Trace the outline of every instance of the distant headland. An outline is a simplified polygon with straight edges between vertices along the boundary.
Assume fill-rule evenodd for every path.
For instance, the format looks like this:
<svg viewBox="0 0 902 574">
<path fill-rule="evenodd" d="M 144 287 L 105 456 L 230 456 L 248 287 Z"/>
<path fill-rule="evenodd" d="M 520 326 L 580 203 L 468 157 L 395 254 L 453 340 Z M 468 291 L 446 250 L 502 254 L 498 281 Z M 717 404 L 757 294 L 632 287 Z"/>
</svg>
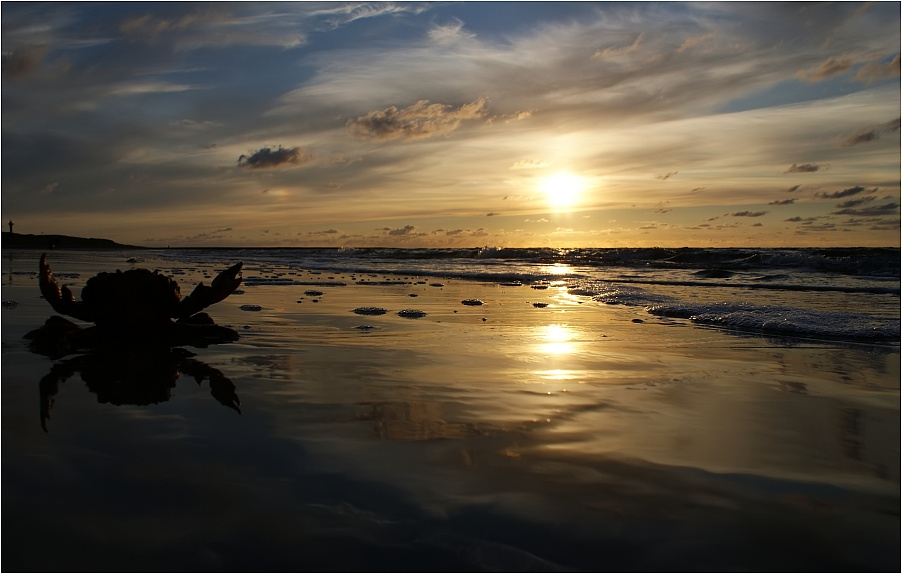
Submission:
<svg viewBox="0 0 902 574">
<path fill-rule="evenodd" d="M 23 234 L 12 232 L 2 232 L 2 248 L 53 250 L 97 250 L 142 249 L 144 247 L 120 244 L 108 239 L 96 238 L 86 238 L 52 234 Z"/>
</svg>

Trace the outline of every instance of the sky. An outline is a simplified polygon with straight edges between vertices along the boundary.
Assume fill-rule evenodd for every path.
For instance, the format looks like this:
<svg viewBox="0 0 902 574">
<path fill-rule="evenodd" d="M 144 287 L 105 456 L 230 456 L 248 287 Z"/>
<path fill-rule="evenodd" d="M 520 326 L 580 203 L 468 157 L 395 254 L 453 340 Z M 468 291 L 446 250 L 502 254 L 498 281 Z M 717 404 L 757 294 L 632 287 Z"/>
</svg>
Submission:
<svg viewBox="0 0 902 574">
<path fill-rule="evenodd" d="M 364 3 L 58 3 L 2 2 L 2 218 L 19 233 L 76 235 L 147 246 L 499 246 L 602 247 L 685 246 L 900 246 L 900 3 L 566 3 L 560 2 Z"/>
</svg>

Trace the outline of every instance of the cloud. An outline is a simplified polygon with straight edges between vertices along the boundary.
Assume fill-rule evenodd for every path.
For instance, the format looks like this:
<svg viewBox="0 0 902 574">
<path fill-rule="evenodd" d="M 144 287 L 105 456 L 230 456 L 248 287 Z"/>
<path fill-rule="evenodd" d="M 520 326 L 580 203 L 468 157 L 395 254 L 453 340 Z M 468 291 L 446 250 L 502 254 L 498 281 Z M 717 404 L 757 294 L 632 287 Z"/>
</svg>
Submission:
<svg viewBox="0 0 902 574">
<path fill-rule="evenodd" d="M 208 120 L 200 121 L 188 119 L 183 119 L 179 120 L 175 120 L 168 123 L 169 126 L 194 131 L 202 131 L 214 128 L 222 127 L 223 123 Z M 216 147 L 216 143 L 210 145 L 210 147 Z"/>
<path fill-rule="evenodd" d="M 177 19 L 158 18 L 147 14 L 140 16 L 127 19 L 120 25 L 119 29 L 123 34 L 146 38 L 153 38 L 162 33 L 173 30 L 183 30 L 195 26 L 198 22 L 197 14 L 190 13 L 183 15 Z"/>
<path fill-rule="evenodd" d="M 902 220 L 898 219 L 892 220 L 889 219 L 885 220 L 878 220 L 874 221 L 874 224 L 869 227 L 869 230 L 876 231 L 898 231 L 902 226 Z"/>
<path fill-rule="evenodd" d="M 550 167 L 552 164 L 552 162 L 536 160 L 519 160 L 513 164 L 510 168 L 511 170 L 526 169 L 536 169 Z"/>
<path fill-rule="evenodd" d="M 333 235 L 341 233 L 339 230 L 332 228 L 329 229 L 316 231 L 307 232 L 307 235 L 318 236 L 329 235 Z"/>
<path fill-rule="evenodd" d="M 837 204 L 836 208 L 850 208 L 870 202 L 877 198 L 873 196 L 871 196 L 850 200 Z"/>
<path fill-rule="evenodd" d="M 662 180 L 666 180 L 675 175 L 679 173 L 676 171 L 671 171 L 673 172 L 668 172 L 665 174 L 656 176 L 655 179 Z"/>
<path fill-rule="evenodd" d="M 209 232 L 204 232 L 191 236 L 186 237 L 186 240 L 191 241 L 201 241 L 213 239 L 219 239 L 223 237 L 222 233 L 223 234 L 232 231 L 231 227 L 219 229 Z"/>
<path fill-rule="evenodd" d="M 46 185 L 41 188 L 36 193 L 43 196 L 51 194 L 59 186 L 59 182 L 53 182 Z"/>
<path fill-rule="evenodd" d="M 384 141 L 399 139 L 406 140 L 426 138 L 438 135 L 446 135 L 457 129 L 462 121 L 485 117 L 487 110 L 487 103 L 484 97 L 466 104 L 457 109 L 452 109 L 449 105 L 437 103 L 430 104 L 428 100 L 421 100 L 410 106 L 400 110 L 394 106 L 378 111 L 372 111 L 346 123 L 351 134 L 365 139 Z"/>
<path fill-rule="evenodd" d="M 452 44 L 460 41 L 474 38 L 475 34 L 463 31 L 464 23 L 460 20 L 455 18 L 453 23 L 445 25 L 439 25 L 435 26 L 428 31 L 429 38 L 434 42 L 444 45 Z"/>
<path fill-rule="evenodd" d="M 768 211 L 743 211 L 739 212 L 736 212 L 728 214 L 729 216 L 734 217 L 760 217 L 768 213 Z"/>
<path fill-rule="evenodd" d="M 788 192 L 792 192 L 796 191 L 800 189 L 801 185 L 797 184 L 798 185 L 794 185 L 787 189 Z"/>
<path fill-rule="evenodd" d="M 195 50 L 207 47 L 222 48 L 232 45 L 294 47 L 307 43 L 307 36 L 301 30 L 307 17 L 303 12 L 275 11 L 265 15 L 259 13 L 242 16 L 233 14 L 245 11 L 243 7 L 204 3 L 200 8 L 185 12 L 181 3 L 173 3 L 155 11 L 154 15 L 146 14 L 125 19 L 119 26 L 119 32 L 131 41 L 148 44 L 168 43 L 176 50 Z"/>
<path fill-rule="evenodd" d="M 831 57 L 816 68 L 798 72 L 797 76 L 805 81 L 811 83 L 818 82 L 849 71 L 852 67 L 854 62 L 849 56 L 844 56 L 839 58 Z"/>
<path fill-rule="evenodd" d="M 851 196 L 864 192 L 866 188 L 859 186 L 856 186 L 832 193 L 824 192 L 815 193 L 815 197 L 826 199 L 833 199 Z M 877 190 L 877 188 L 872 188 L 872 192 Z"/>
<path fill-rule="evenodd" d="M 644 37 L 644 33 L 640 33 L 636 38 L 632 44 L 628 46 L 608 47 L 603 50 L 598 50 L 592 55 L 592 59 L 601 59 L 630 53 L 638 49 Z"/>
<path fill-rule="evenodd" d="M 900 56 L 896 55 L 889 63 L 870 62 L 861 67 L 854 79 L 861 82 L 871 84 L 880 80 L 892 78 L 900 75 Z"/>
<path fill-rule="evenodd" d="M 697 36 L 691 37 L 685 40 L 682 44 L 677 50 L 678 53 L 681 53 L 701 43 L 710 38 L 714 35 L 714 32 L 709 32 L 709 33 Z"/>
<path fill-rule="evenodd" d="M 332 5 L 324 4 L 329 8 L 323 7 L 312 12 L 311 16 L 325 17 L 326 22 L 334 28 L 359 20 L 402 13 L 419 14 L 429 9 L 428 4 L 422 5 L 407 3 L 381 2 L 377 3 L 336 3 Z"/>
<path fill-rule="evenodd" d="M 802 227 L 797 228 L 796 234 L 802 235 L 814 232 L 831 232 L 839 230 L 834 223 L 809 224 L 808 222 L 804 222 Z"/>
<path fill-rule="evenodd" d="M 787 199 L 785 200 L 776 200 L 768 203 L 768 205 L 790 205 L 795 203 L 796 199 Z"/>
<path fill-rule="evenodd" d="M 819 170 L 821 166 L 817 164 L 806 164 L 798 165 L 794 163 L 783 173 L 808 173 L 820 171 Z"/>
<path fill-rule="evenodd" d="M 388 235 L 393 236 L 400 236 L 409 235 L 417 228 L 412 225 L 406 225 L 405 227 L 396 229 L 392 229 L 388 231 Z"/>
<path fill-rule="evenodd" d="M 900 117 L 896 119 L 860 130 L 842 139 L 840 143 L 841 147 L 849 147 L 878 140 L 880 135 L 894 132 L 900 130 Z"/>
<path fill-rule="evenodd" d="M 25 77 L 35 70 L 48 52 L 48 46 L 44 45 L 24 45 L 16 48 L 12 51 L 8 53 L 4 52 L 2 58 L 2 69 L 4 76 L 13 79 L 20 79 Z"/>
<path fill-rule="evenodd" d="M 856 209 L 850 208 L 838 210 L 830 213 L 836 215 L 870 216 L 881 216 L 895 211 L 899 208 L 899 204 L 895 203 L 888 203 L 883 205 L 862 209 Z"/>
<path fill-rule="evenodd" d="M 262 148 L 249 155 L 242 154 L 237 160 L 238 166 L 250 169 L 265 169 L 272 168 L 287 164 L 298 165 L 312 161 L 313 157 L 304 150 L 298 147 L 286 148 L 280 147 L 273 149 L 268 147 Z"/>
<path fill-rule="evenodd" d="M 501 215 L 499 212 L 489 212 L 485 214 L 487 217 L 491 217 Z"/>
</svg>

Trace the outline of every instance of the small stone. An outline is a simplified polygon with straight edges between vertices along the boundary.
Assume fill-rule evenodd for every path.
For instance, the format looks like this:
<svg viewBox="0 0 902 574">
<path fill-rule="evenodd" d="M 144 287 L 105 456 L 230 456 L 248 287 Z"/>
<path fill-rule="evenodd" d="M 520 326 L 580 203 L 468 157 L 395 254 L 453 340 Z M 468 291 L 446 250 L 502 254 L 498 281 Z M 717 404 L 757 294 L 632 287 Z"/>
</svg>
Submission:
<svg viewBox="0 0 902 574">
<path fill-rule="evenodd" d="M 354 314 L 367 315 L 382 315 L 386 313 L 386 309 L 377 307 L 360 307 L 353 310 Z"/>
<path fill-rule="evenodd" d="M 427 315 L 426 313 L 420 310 L 414 309 L 406 309 L 398 312 L 399 316 L 407 318 L 419 318 L 423 317 Z"/>
</svg>

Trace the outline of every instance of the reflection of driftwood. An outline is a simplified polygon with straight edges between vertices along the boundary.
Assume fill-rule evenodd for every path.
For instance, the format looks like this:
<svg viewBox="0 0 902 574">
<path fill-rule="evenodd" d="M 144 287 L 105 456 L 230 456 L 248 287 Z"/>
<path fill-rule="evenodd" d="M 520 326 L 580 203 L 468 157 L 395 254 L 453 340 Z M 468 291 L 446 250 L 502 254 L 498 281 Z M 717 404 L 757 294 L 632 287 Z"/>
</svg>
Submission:
<svg viewBox="0 0 902 574">
<path fill-rule="evenodd" d="M 92 352 L 57 362 L 40 382 L 40 414 L 42 428 L 47 431 L 46 425 L 59 385 L 77 373 L 92 392 L 96 394 L 99 402 L 117 405 L 149 405 L 167 401 L 181 373 L 192 376 L 199 385 L 207 378 L 213 397 L 220 403 L 239 412 L 240 401 L 233 383 L 220 371 L 193 358 L 193 353 L 180 348 L 160 350 L 145 350 L 115 348 Z"/>
</svg>

